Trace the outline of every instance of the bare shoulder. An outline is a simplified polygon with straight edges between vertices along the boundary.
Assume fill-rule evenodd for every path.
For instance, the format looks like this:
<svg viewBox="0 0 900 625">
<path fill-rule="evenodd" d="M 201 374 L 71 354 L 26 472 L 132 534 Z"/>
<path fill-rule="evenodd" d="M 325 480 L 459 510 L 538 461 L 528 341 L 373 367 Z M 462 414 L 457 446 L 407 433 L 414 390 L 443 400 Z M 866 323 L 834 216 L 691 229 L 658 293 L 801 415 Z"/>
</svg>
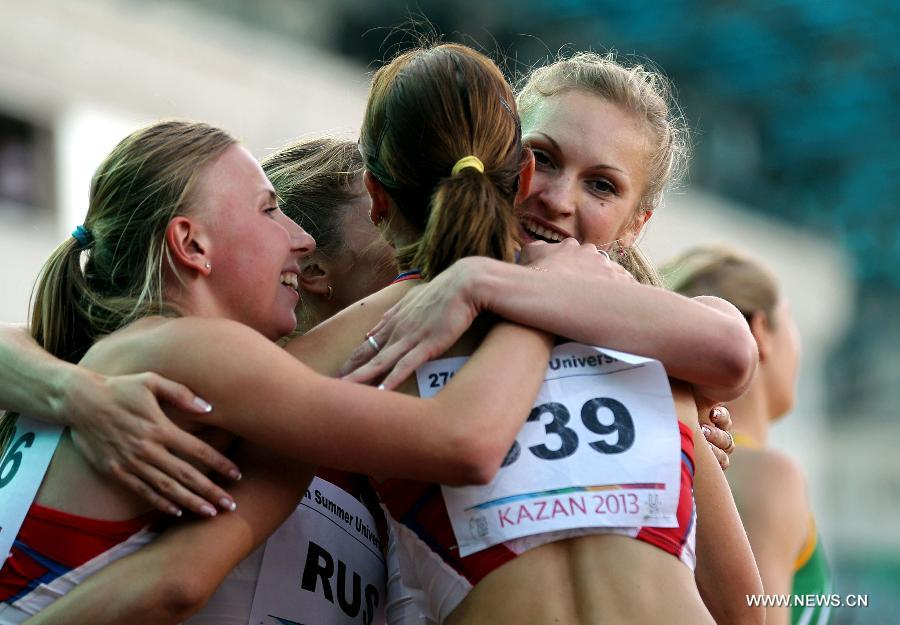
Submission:
<svg viewBox="0 0 900 625">
<path fill-rule="evenodd" d="M 739 512 L 765 581 L 768 575 L 768 583 L 772 583 L 772 571 L 787 572 L 795 554 L 799 552 L 808 534 L 810 509 L 805 476 L 801 466 L 792 458 L 783 452 L 772 449 L 737 449 L 732 458 L 732 464 L 727 474 Z M 731 474 L 736 467 L 738 472 Z"/>
<path fill-rule="evenodd" d="M 804 531 L 809 509 L 806 478 L 803 469 L 797 461 L 779 450 L 765 448 L 761 449 L 738 449 L 733 456 L 731 466 L 726 475 L 734 493 L 735 501 L 746 524 L 779 524 L 793 534 L 789 528 L 794 527 L 798 533 Z"/>
<path fill-rule="evenodd" d="M 780 450 L 769 448 L 759 449 L 740 449 L 739 463 L 764 487 L 775 485 L 793 495 L 806 490 L 806 480 L 804 472 L 801 466 L 796 460 Z"/>
<path fill-rule="evenodd" d="M 381 290 L 349 306 L 303 335 L 293 339 L 285 345 L 286 351 L 323 374 L 331 374 L 336 371 L 353 350 L 366 339 L 366 333 L 376 325 L 387 311 L 402 298 L 411 287 L 412 282 L 401 282 Z"/>
<path fill-rule="evenodd" d="M 184 317 L 171 318 L 149 317 L 137 321 L 103 338 L 92 346 L 80 364 L 107 374 L 119 374 L 149 371 L 164 372 L 175 355 L 182 359 L 200 351 L 205 351 L 214 346 L 229 346 L 237 348 L 251 344 L 266 344 L 270 342 L 252 328 L 234 321 L 218 318 Z"/>
<path fill-rule="evenodd" d="M 689 426 L 692 430 L 696 430 L 699 426 L 699 417 L 698 408 L 694 393 L 693 387 L 687 383 L 673 378 L 669 378 L 669 382 L 676 412 L 679 420 Z"/>
<path fill-rule="evenodd" d="M 147 339 L 152 342 L 157 343 L 164 348 L 170 348 L 174 345 L 181 346 L 216 340 L 222 340 L 242 342 L 255 342 L 262 341 L 270 343 L 263 335 L 246 325 L 232 320 L 221 318 L 193 317 L 182 317 L 164 320 L 165 322 L 157 324 L 147 335 Z"/>
</svg>

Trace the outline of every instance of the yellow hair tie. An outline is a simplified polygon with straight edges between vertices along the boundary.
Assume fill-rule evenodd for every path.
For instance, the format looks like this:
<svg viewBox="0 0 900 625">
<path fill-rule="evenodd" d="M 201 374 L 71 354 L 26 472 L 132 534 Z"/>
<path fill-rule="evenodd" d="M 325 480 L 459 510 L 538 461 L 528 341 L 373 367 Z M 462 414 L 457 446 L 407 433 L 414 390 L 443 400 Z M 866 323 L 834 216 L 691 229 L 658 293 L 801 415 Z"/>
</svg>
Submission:
<svg viewBox="0 0 900 625">
<path fill-rule="evenodd" d="M 469 155 L 458 160 L 451 170 L 451 176 L 454 176 L 464 169 L 470 167 L 476 169 L 480 173 L 484 173 L 484 164 L 477 156 Z"/>
</svg>

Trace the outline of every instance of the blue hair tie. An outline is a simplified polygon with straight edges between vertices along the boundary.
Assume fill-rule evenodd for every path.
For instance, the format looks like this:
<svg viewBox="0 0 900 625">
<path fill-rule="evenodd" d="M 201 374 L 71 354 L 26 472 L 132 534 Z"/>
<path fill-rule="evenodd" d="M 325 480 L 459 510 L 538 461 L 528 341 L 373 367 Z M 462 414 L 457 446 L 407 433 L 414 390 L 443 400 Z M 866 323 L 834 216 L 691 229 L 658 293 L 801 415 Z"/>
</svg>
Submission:
<svg viewBox="0 0 900 625">
<path fill-rule="evenodd" d="M 87 248 L 94 240 L 93 234 L 83 225 L 79 225 L 72 231 L 71 236 L 77 240 L 82 249 Z"/>
</svg>

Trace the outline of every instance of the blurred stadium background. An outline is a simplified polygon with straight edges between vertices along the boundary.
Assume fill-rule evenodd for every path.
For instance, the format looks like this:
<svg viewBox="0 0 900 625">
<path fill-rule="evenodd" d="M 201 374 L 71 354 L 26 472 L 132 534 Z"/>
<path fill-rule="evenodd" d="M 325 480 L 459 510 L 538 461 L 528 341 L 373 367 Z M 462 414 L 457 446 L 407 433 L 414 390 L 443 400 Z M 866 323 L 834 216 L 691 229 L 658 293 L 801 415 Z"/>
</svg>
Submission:
<svg viewBox="0 0 900 625">
<path fill-rule="evenodd" d="M 730 243 L 765 260 L 779 274 L 799 322 L 805 350 L 797 410 L 775 430 L 775 443 L 799 457 L 808 469 L 813 500 L 836 575 L 835 593 L 869 594 L 869 608 L 836 610 L 837 625 L 896 623 L 900 612 L 900 378 L 900 167 L 900 46 L 900 5 L 894 0 L 756 0 L 750 1 L 652 0 L 636 3 L 589 0 L 476 1 L 314 0 L 34 0 L 0 4 L 0 320 L 24 322 L 31 285 L 43 258 L 84 217 L 90 173 L 113 144 L 134 126 L 166 115 L 202 119 L 232 129 L 258 156 L 296 137 L 332 132 L 353 138 L 360 124 L 369 73 L 412 39 L 399 26 L 410 16 L 426 16 L 446 39 L 467 42 L 496 57 L 512 79 L 561 50 L 614 50 L 652 60 L 672 78 L 694 134 L 695 152 L 688 182 L 651 221 L 644 244 L 658 262 L 695 243 Z"/>
</svg>

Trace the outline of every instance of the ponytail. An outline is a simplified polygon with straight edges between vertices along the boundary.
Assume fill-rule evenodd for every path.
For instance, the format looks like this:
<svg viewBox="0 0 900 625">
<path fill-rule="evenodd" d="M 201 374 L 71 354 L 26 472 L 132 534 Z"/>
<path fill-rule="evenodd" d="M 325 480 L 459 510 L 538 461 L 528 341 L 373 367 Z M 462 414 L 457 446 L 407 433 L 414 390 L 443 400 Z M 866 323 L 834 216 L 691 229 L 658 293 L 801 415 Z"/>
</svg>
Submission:
<svg viewBox="0 0 900 625">
<path fill-rule="evenodd" d="M 429 48 L 412 50 L 399 56 L 375 74 L 358 145 L 368 171 L 387 191 L 403 219 L 389 219 L 389 235 L 405 243 L 398 246 L 396 258 L 401 269 L 419 268 L 428 280 L 463 256 L 480 255 L 512 261 L 518 228 L 513 207 L 523 156 L 520 125 L 511 90 L 497 66 L 485 56 L 463 45 L 443 44 Z"/>
<path fill-rule="evenodd" d="M 75 363 L 92 343 L 84 334 L 85 324 L 76 322 L 78 293 L 84 282 L 80 267 L 80 257 L 81 245 L 71 236 L 55 249 L 43 266 L 32 293 L 30 334 L 45 350 L 58 357 Z M 0 411 L 0 458 L 5 453 L 15 431 L 18 413 Z"/>
<path fill-rule="evenodd" d="M 483 174 L 472 168 L 466 168 L 456 175 L 445 178 L 439 182 L 431 198 L 425 229 L 421 239 L 415 243 L 398 250 L 397 255 L 400 266 L 418 267 L 427 281 L 461 258 L 468 256 L 486 256 L 512 262 L 514 255 L 514 244 L 517 228 L 511 199 L 505 196 L 487 174 Z"/>
<path fill-rule="evenodd" d="M 58 246 L 43 265 L 32 294 L 30 331 L 33 338 L 47 351 L 57 357 L 72 362 L 77 362 L 92 344 L 91 323 L 84 313 L 84 295 L 88 287 L 81 268 L 82 246 L 73 236 Z"/>
</svg>

